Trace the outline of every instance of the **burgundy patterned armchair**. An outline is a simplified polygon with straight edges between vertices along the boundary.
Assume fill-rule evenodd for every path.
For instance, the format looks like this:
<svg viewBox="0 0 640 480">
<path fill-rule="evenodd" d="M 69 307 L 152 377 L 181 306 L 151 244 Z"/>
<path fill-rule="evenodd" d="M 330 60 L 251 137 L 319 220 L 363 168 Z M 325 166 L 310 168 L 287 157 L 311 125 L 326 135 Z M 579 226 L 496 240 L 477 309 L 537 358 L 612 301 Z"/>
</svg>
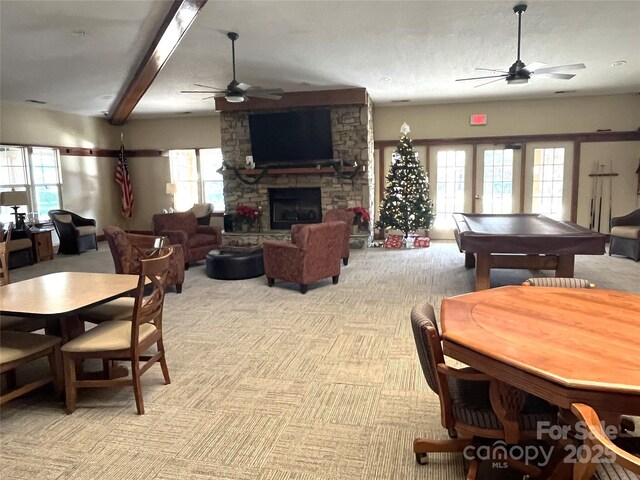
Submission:
<svg viewBox="0 0 640 480">
<path fill-rule="evenodd" d="M 345 266 L 348 264 L 350 252 L 350 238 L 353 228 L 354 213 L 355 212 L 341 209 L 333 209 L 326 212 L 323 217 L 323 222 L 330 222 L 341 221 L 345 223 L 345 225 L 341 250 L 341 257 Z M 293 243 L 299 231 L 305 224 L 294 224 L 291 229 L 291 234 L 292 241 Z"/>
<path fill-rule="evenodd" d="M 196 216 L 193 211 L 153 215 L 153 229 L 155 235 L 168 237 L 172 245 L 182 245 L 185 261 L 185 267 L 188 268 L 188 262 L 206 259 L 206 254 L 211 250 L 220 248 L 221 242 L 221 235 L 218 229 L 214 227 L 198 225 Z"/>
<path fill-rule="evenodd" d="M 298 229 L 296 237 L 292 239 L 292 243 L 269 241 L 264 241 L 264 265 L 269 287 L 273 286 L 275 279 L 299 283 L 301 293 L 306 293 L 309 283 L 328 277 L 332 277 L 334 285 L 338 283 L 340 272 L 340 261 L 344 230 L 344 222 L 339 221 L 304 225 Z"/>
<path fill-rule="evenodd" d="M 154 248 L 154 243 L 157 238 L 156 236 L 148 235 L 130 234 L 115 226 L 107 226 L 103 230 L 113 258 L 116 273 L 121 274 L 134 274 L 139 275 L 141 272 L 141 257 L 146 254 L 150 253 Z M 185 275 L 185 264 L 183 251 L 181 245 L 173 245 L 173 253 L 170 258 L 169 271 L 166 279 L 165 286 L 175 285 L 177 293 L 181 293 Z"/>
</svg>

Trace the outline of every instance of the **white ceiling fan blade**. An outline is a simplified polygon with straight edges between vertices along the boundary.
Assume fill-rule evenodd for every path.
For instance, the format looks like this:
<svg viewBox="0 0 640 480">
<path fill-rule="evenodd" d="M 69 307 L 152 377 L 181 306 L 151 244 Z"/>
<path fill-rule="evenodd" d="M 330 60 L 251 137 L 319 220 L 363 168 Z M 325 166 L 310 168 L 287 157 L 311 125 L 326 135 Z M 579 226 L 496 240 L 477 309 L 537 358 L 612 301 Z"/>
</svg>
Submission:
<svg viewBox="0 0 640 480">
<path fill-rule="evenodd" d="M 584 64 L 580 63 L 581 64 L 576 64 L 556 66 L 538 69 L 535 73 L 537 74 L 548 73 L 557 73 L 576 70 L 584 69 L 588 68 Z"/>
<path fill-rule="evenodd" d="M 532 62 L 524 67 L 524 71 L 525 70 L 531 73 L 532 73 L 537 70 L 547 66 L 547 64 L 546 63 L 538 62 Z"/>
<path fill-rule="evenodd" d="M 251 86 L 251 85 L 244 83 L 239 83 L 235 86 L 235 90 L 243 92 L 245 92 L 252 87 Z"/>
<path fill-rule="evenodd" d="M 541 73 L 535 72 L 535 76 L 538 77 L 542 77 L 567 80 L 571 79 L 576 76 L 574 75 L 576 74 L 555 73 Z"/>
</svg>

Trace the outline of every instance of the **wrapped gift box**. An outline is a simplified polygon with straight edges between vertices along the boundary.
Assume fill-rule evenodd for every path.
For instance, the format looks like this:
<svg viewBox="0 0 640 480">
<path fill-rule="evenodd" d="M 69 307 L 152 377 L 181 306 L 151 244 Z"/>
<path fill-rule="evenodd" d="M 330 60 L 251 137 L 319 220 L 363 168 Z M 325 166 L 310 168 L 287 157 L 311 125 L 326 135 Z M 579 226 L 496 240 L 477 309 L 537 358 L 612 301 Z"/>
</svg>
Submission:
<svg viewBox="0 0 640 480">
<path fill-rule="evenodd" d="M 385 248 L 389 248 L 398 249 L 402 248 L 403 244 L 403 235 L 390 235 L 385 239 L 384 246 Z"/>
<path fill-rule="evenodd" d="M 430 241 L 429 237 L 415 237 L 414 242 L 414 248 L 424 248 L 429 247 L 430 243 Z"/>
</svg>

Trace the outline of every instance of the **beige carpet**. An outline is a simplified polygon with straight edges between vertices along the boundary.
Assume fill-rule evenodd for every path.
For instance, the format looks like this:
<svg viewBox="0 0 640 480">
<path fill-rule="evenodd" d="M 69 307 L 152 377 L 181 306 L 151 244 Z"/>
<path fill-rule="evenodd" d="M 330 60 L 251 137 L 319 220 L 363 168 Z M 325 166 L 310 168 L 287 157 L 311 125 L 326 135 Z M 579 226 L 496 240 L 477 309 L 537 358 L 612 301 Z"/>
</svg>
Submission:
<svg viewBox="0 0 640 480">
<path fill-rule="evenodd" d="M 0 412 L 1 479 L 232 479 L 247 480 L 464 479 L 464 468 L 460 454 L 432 455 L 429 466 L 417 466 L 411 448 L 413 437 L 447 438 L 439 423 L 438 397 L 427 388 L 418 365 L 409 322 L 409 311 L 417 301 L 431 301 L 438 309 L 442 298 L 471 291 L 474 273 L 463 268 L 463 257 L 452 243 L 436 242 L 428 249 L 393 251 L 377 249 L 354 251 L 336 286 L 328 280 L 312 284 L 306 296 L 299 293 L 294 285 L 277 282 L 275 288 L 267 288 L 265 277 L 240 281 L 211 280 L 205 276 L 203 263 L 191 265 L 182 294 L 168 293 L 165 304 L 165 339 L 172 384 L 163 385 L 160 367 L 154 367 L 142 378 L 146 415 L 137 416 L 131 388 L 81 390 L 77 412 L 68 416 L 63 413 L 62 403 L 45 390 L 9 403 Z M 640 264 L 619 257 L 578 257 L 575 276 L 585 277 L 604 288 L 615 288 L 640 293 Z M 74 256 L 56 256 L 55 260 L 11 271 L 13 282 L 55 271 L 114 271 L 106 244 L 100 244 L 100 251 Z M 494 275 L 494 284 L 519 283 L 532 274 L 525 271 L 502 271 Z M 497 478 L 490 470 L 483 478 Z"/>
</svg>

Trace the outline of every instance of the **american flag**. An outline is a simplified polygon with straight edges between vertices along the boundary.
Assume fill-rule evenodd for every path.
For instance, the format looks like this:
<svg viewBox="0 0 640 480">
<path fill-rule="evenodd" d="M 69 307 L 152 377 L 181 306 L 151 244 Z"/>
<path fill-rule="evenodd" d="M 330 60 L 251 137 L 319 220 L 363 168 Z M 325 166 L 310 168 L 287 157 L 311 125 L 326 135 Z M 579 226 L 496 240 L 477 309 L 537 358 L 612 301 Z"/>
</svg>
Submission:
<svg viewBox="0 0 640 480">
<path fill-rule="evenodd" d="M 122 212 L 123 216 L 128 218 L 132 217 L 134 201 L 131 182 L 123 144 L 121 144 L 118 161 L 115 174 L 115 182 L 121 186 L 122 192 Z"/>
</svg>

